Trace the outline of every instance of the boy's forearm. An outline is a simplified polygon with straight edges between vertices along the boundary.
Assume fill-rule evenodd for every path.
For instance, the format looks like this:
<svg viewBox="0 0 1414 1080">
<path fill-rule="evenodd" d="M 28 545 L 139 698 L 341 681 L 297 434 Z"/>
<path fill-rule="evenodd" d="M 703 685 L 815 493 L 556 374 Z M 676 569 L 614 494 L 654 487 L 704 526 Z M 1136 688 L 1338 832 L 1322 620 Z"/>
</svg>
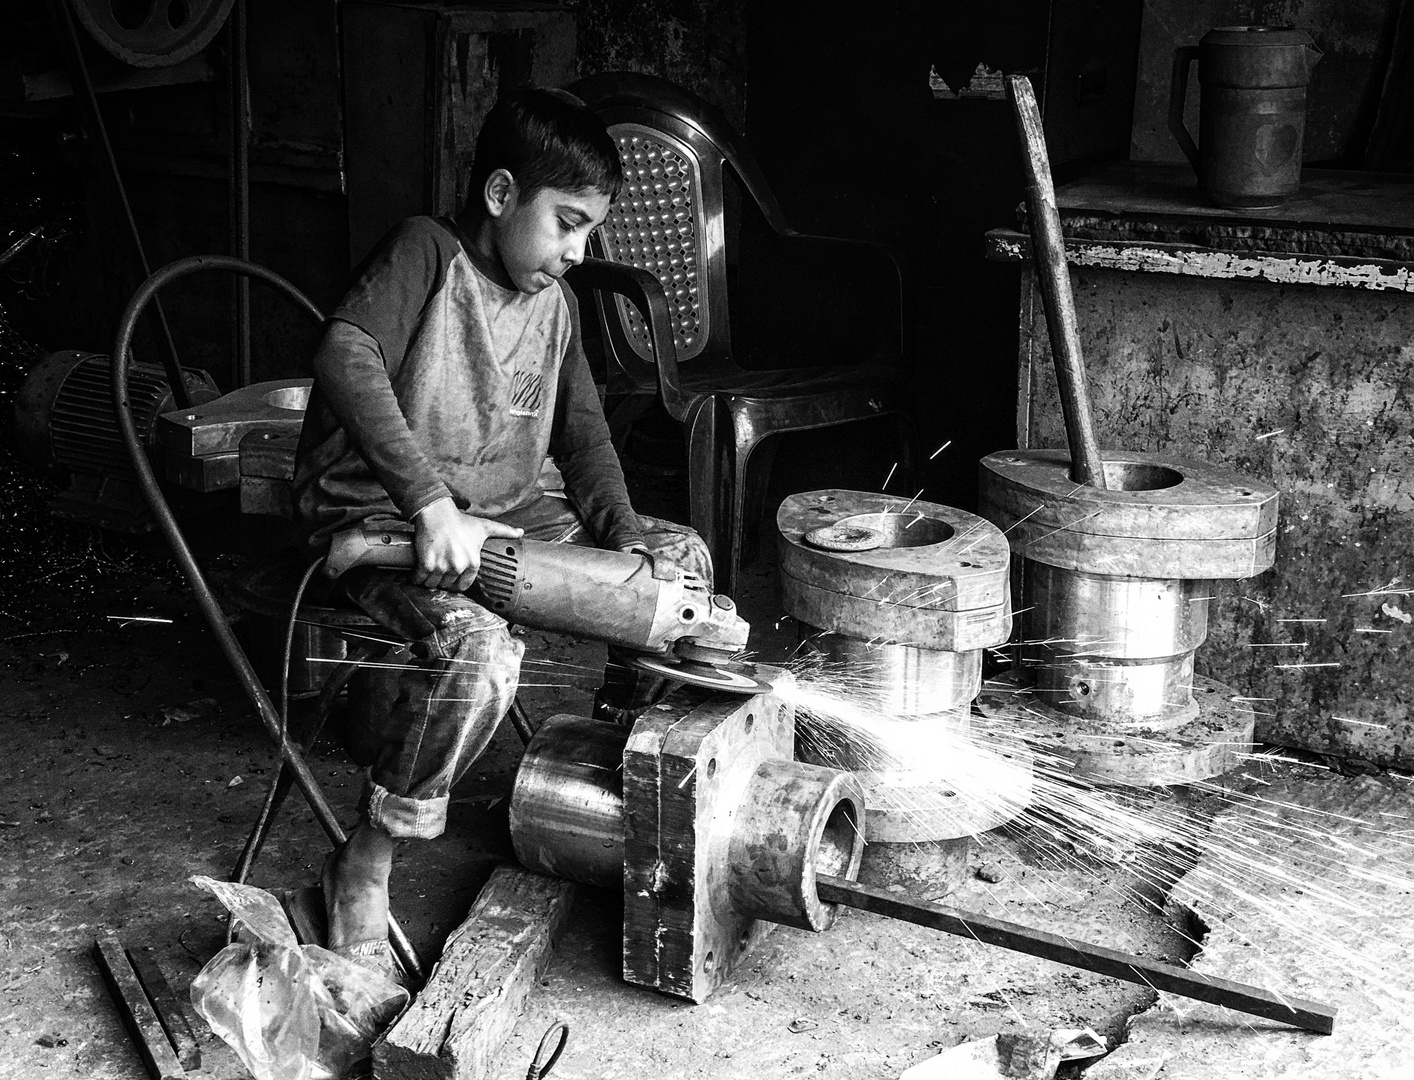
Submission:
<svg viewBox="0 0 1414 1080">
<path fill-rule="evenodd" d="M 322 396 L 400 512 L 409 517 L 435 500 L 450 496 L 450 491 L 417 443 L 398 404 L 376 341 L 359 327 L 337 319 L 332 320 L 314 360 L 315 373 Z"/>
<path fill-rule="evenodd" d="M 556 436 L 550 446 L 569 492 L 597 543 L 606 548 L 625 550 L 645 543 L 642 528 L 628 498 L 622 471 L 587 365 L 575 341 L 561 373 Z"/>
</svg>

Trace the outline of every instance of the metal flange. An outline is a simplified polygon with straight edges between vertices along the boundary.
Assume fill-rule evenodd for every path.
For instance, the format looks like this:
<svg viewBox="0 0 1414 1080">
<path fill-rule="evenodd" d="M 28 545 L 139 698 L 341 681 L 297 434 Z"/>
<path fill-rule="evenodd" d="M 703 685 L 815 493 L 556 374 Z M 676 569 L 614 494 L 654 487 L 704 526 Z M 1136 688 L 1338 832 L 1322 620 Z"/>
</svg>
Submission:
<svg viewBox="0 0 1414 1080">
<path fill-rule="evenodd" d="M 1026 741 L 1044 758 L 1065 764 L 1068 771 L 1091 782 L 1128 787 L 1165 787 L 1198 783 L 1238 767 L 1252 754 L 1255 712 L 1239 700 L 1230 686 L 1201 676 L 1193 676 L 1192 685 L 1197 705 L 1178 726 L 1130 724 L 1120 730 L 1111 724 L 1062 713 L 1042 700 L 1028 697 L 1024 709 L 1018 709 L 1017 687 L 1008 677 L 987 682 L 977 702 L 983 713 L 1015 723 L 1025 734 Z"/>
<path fill-rule="evenodd" d="M 1160 579 L 1241 579 L 1263 572 L 1274 563 L 1278 501 L 1275 488 L 1245 476 L 1204 463 L 1133 451 L 1104 451 L 1105 490 L 1077 484 L 1069 479 L 1070 455 L 1062 450 L 1013 450 L 989 455 L 980 462 L 981 514 L 1006 532 L 1016 555 L 1053 566 L 1090 573 Z"/>
<path fill-rule="evenodd" d="M 909 748 L 900 760 L 870 744 L 869 733 L 820 745 L 802 726 L 797 749 L 801 758 L 854 771 L 869 796 L 868 826 L 871 839 L 892 842 L 934 842 L 970 836 L 1005 822 L 1030 803 L 1030 757 L 998 758 L 986 797 L 959 788 L 957 763 L 946 760 L 949 733 L 966 745 L 970 703 L 981 687 L 982 650 L 1006 642 L 1012 628 L 1008 544 L 999 529 L 980 517 L 948 506 L 866 492 L 827 490 L 792 495 L 776 514 L 784 606 L 823 660 L 844 672 L 882 723 L 897 726 L 888 740 Z"/>
<path fill-rule="evenodd" d="M 864 640 L 878 639 L 928 650 L 966 652 L 1002 644 L 1011 633 L 1007 540 L 998 529 L 981 517 L 947 506 L 867 492 L 824 490 L 788 496 L 777 512 L 778 551 L 785 611 L 807 625 Z M 831 525 L 879 533 L 879 545 L 861 550 L 828 549 L 811 543 L 806 536 Z"/>
</svg>

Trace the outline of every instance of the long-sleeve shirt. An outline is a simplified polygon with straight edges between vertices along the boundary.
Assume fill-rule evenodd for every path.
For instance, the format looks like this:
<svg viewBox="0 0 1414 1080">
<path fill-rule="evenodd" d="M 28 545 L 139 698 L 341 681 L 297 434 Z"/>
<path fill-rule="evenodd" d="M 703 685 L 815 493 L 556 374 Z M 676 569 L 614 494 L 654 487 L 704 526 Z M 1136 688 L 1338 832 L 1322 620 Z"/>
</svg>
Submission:
<svg viewBox="0 0 1414 1080">
<path fill-rule="evenodd" d="M 315 382 L 299 444 L 294 485 L 297 531 L 312 551 L 323 550 L 332 534 L 372 517 L 410 517 L 437 499 L 450 496 L 462 510 L 484 517 L 502 517 L 542 496 L 539 480 L 547 453 L 556 461 L 568 493 L 599 545 L 622 548 L 643 540 L 580 343 L 578 310 L 573 293 L 561 282 L 532 296 L 501 285 L 446 222 L 420 216 L 405 221 L 386 237 L 335 312 L 315 360 Z"/>
</svg>

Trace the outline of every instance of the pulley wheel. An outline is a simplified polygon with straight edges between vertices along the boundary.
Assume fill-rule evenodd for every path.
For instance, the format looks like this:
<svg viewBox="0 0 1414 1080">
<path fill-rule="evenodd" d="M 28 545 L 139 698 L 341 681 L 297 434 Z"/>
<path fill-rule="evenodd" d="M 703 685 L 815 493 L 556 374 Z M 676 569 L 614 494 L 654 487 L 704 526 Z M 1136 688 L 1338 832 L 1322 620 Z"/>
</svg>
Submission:
<svg viewBox="0 0 1414 1080">
<path fill-rule="evenodd" d="M 189 58 L 207 46 L 225 21 L 235 0 L 73 0 L 74 12 L 89 33 L 108 53 L 130 65 L 143 68 L 171 66 Z"/>
</svg>

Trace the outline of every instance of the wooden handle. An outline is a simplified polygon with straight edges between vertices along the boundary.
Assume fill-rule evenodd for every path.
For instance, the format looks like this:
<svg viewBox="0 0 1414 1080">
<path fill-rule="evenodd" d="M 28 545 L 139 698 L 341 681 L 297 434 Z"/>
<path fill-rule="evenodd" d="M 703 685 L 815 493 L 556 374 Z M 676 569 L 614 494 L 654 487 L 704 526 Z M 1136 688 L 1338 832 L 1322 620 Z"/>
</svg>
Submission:
<svg viewBox="0 0 1414 1080">
<path fill-rule="evenodd" d="M 1071 480 L 1101 489 L 1107 487 L 1091 413 L 1077 323 L 1060 222 L 1043 131 L 1042 120 L 1030 81 L 1025 76 L 1009 76 L 1007 80 L 1022 143 L 1033 254 L 1046 315 L 1071 459 Z"/>
</svg>

